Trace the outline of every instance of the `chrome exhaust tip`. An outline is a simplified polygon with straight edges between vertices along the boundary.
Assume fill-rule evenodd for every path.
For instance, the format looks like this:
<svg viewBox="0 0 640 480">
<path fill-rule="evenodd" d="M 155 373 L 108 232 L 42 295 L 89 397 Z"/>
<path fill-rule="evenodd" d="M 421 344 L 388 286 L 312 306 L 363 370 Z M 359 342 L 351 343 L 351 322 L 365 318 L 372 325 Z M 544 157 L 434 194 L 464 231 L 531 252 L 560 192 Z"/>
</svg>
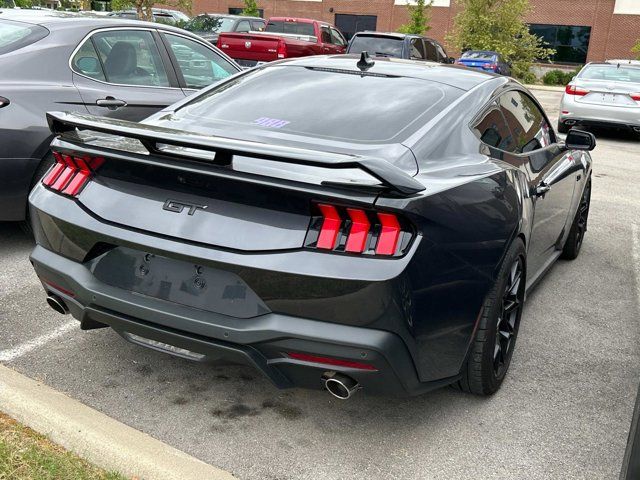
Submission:
<svg viewBox="0 0 640 480">
<path fill-rule="evenodd" d="M 69 313 L 69 309 L 63 300 L 59 297 L 51 293 L 46 300 L 48 304 L 52 309 L 61 314 L 65 315 Z"/>
<path fill-rule="evenodd" d="M 326 390 L 335 397 L 341 400 L 346 400 L 352 397 L 354 393 L 362 388 L 356 380 L 346 375 L 335 372 L 326 372 L 322 377 Z"/>
</svg>

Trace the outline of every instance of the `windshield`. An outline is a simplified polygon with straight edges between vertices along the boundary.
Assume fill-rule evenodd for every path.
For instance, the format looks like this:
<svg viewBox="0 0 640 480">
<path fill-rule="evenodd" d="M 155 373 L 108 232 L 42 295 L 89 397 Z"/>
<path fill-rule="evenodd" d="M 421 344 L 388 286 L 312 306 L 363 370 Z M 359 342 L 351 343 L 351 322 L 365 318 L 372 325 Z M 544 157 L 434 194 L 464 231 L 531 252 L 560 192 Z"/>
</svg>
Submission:
<svg viewBox="0 0 640 480">
<path fill-rule="evenodd" d="M 640 83 L 640 68 L 636 67 L 612 65 L 591 65 L 584 68 L 582 72 L 577 77 L 581 79 L 592 80 L 599 80 L 632 83 Z"/>
<path fill-rule="evenodd" d="M 292 21 L 268 21 L 265 32 L 294 34 L 300 35 L 315 36 L 314 25 L 311 23 L 307 23 Z"/>
<path fill-rule="evenodd" d="M 372 55 L 379 56 L 384 56 L 402 58 L 403 40 L 397 38 L 373 36 L 358 35 L 353 39 L 349 49 L 349 53 L 361 53 L 362 51 L 366 51 Z"/>
<path fill-rule="evenodd" d="M 7 20 L 0 20 L 0 55 L 11 52 L 35 42 L 47 36 L 49 32 L 46 28 L 37 25 L 33 25 L 20 22 L 14 22 Z"/>
<path fill-rule="evenodd" d="M 462 59 L 485 60 L 490 61 L 495 59 L 495 54 L 487 52 L 467 52 L 462 55 Z"/>
<path fill-rule="evenodd" d="M 194 32 L 231 32 L 234 24 L 234 19 L 226 17 L 220 17 L 205 15 L 200 15 L 190 20 L 184 27 L 184 29 Z"/>
<path fill-rule="evenodd" d="M 173 114 L 172 119 L 213 128 L 222 125 L 279 131 L 278 135 L 293 134 L 308 137 L 320 137 L 351 142 L 376 143 L 398 143 L 424 125 L 460 95 L 461 90 L 415 78 L 352 74 L 337 70 L 308 68 L 295 66 L 275 66 L 250 72 L 203 94 Z"/>
</svg>

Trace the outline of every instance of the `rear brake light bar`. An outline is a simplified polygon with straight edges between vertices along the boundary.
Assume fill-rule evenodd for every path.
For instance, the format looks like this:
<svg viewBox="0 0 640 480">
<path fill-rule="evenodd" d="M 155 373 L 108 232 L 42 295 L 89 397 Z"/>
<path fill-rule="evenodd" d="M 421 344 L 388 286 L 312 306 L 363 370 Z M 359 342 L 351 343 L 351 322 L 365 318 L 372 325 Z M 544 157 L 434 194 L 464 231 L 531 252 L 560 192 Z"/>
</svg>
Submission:
<svg viewBox="0 0 640 480">
<path fill-rule="evenodd" d="M 47 187 L 53 190 L 69 196 L 77 196 L 82 190 L 93 176 L 95 172 L 104 162 L 103 157 L 78 157 L 53 151 L 53 155 L 56 162 L 43 178 L 42 183 Z"/>
<path fill-rule="evenodd" d="M 633 93 L 632 95 L 631 93 L 631 98 L 635 101 L 640 101 L 640 93 Z"/>
<path fill-rule="evenodd" d="M 287 356 L 292 359 L 309 362 L 355 369 L 373 371 L 379 370 L 373 365 L 366 363 L 359 362 L 330 357 L 327 357 L 309 354 L 297 352 L 288 352 Z"/>
<path fill-rule="evenodd" d="M 566 94 L 578 96 L 584 96 L 590 93 L 590 91 L 586 89 L 572 85 L 567 85 L 565 89 Z"/>
<path fill-rule="evenodd" d="M 406 221 L 401 220 L 395 213 L 370 211 L 348 207 L 339 207 L 328 204 L 318 204 L 314 206 L 318 214 L 313 216 L 305 242 L 306 248 L 336 252 L 381 256 L 401 256 L 406 252 L 414 236 L 412 227 Z"/>
</svg>

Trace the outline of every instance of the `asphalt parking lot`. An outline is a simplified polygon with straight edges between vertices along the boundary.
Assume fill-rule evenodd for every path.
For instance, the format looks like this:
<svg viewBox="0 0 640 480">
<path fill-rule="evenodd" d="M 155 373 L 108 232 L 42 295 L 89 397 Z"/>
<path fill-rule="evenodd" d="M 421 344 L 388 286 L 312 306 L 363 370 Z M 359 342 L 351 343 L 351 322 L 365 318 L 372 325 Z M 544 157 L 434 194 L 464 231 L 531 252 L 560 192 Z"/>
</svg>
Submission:
<svg viewBox="0 0 640 480">
<path fill-rule="evenodd" d="M 640 366 L 640 141 L 621 134 L 598 132 L 599 145 L 594 154 L 593 199 L 588 233 L 580 257 L 574 262 L 560 261 L 528 299 L 511 370 L 501 391 L 491 398 L 477 398 L 446 388 L 416 398 L 402 399 L 372 397 L 363 392 L 343 403 L 320 391 L 276 391 L 261 375 L 246 367 L 200 365 L 130 345 L 109 329 L 81 333 L 74 320 L 55 314 L 46 306 L 44 294 L 28 262 L 31 240 L 14 224 L 0 224 L 0 362 L 60 390 L 97 409 L 201 459 L 232 472 L 241 479 L 510 479 L 614 479 L 619 474 L 638 385 Z M 539 91 L 535 92 L 555 121 L 560 93 Z"/>
</svg>

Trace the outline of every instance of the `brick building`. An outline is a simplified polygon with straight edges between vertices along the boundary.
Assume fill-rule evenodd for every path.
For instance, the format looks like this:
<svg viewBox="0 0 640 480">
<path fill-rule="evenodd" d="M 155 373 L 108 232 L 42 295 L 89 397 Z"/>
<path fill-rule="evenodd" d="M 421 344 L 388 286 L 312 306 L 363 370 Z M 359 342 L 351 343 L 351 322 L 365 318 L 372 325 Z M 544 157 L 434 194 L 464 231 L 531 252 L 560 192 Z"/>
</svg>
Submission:
<svg viewBox="0 0 640 480">
<path fill-rule="evenodd" d="M 640 0 L 530 0 L 533 10 L 526 20 L 536 34 L 543 36 L 548 43 L 557 50 L 556 63 L 581 63 L 609 58 L 630 58 L 630 50 L 640 36 Z M 405 0 L 257 0 L 264 17 L 277 16 L 302 16 L 334 23 L 349 37 L 356 31 L 365 30 L 393 31 L 409 20 Z M 445 35 L 452 26 L 457 9 L 454 0 L 434 0 L 430 36 L 444 42 Z M 236 13 L 242 9 L 243 0 L 194 0 L 193 13 L 211 12 L 222 13 Z"/>
</svg>

